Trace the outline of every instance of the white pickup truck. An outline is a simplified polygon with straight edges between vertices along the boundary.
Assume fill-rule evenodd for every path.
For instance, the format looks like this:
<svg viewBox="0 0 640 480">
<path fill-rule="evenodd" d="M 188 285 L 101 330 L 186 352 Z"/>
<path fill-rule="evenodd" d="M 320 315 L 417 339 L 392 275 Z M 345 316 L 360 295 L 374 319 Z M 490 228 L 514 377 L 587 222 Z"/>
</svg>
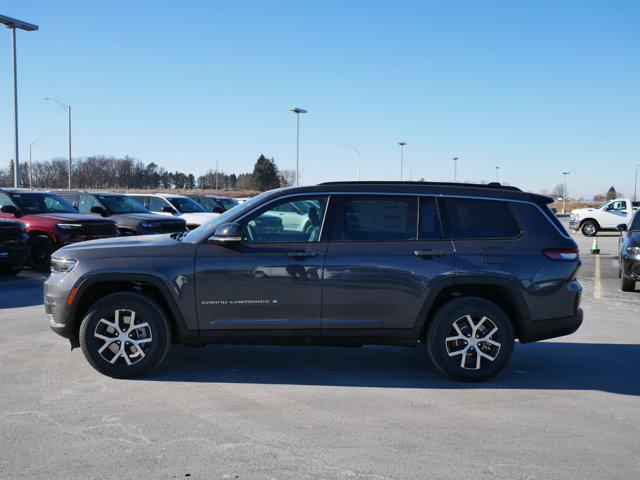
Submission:
<svg viewBox="0 0 640 480">
<path fill-rule="evenodd" d="M 616 199 L 607 201 L 597 207 L 577 209 L 571 211 L 569 226 L 573 230 L 581 230 L 584 235 L 590 237 L 595 236 L 600 230 L 615 230 L 618 225 L 623 224 L 628 224 L 632 217 L 634 212 L 640 208 L 640 202 L 631 201 L 630 199 Z"/>
</svg>

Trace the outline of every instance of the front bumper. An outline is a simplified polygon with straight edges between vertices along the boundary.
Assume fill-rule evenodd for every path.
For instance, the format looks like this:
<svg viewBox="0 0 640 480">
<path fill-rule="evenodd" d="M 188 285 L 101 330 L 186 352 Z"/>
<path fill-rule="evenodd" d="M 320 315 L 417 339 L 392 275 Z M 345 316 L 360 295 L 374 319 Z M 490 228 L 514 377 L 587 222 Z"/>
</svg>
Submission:
<svg viewBox="0 0 640 480">
<path fill-rule="evenodd" d="M 572 316 L 551 319 L 539 320 L 530 320 L 524 324 L 524 333 L 519 340 L 522 343 L 526 343 L 553 338 L 559 337 L 571 334 L 578 330 L 583 321 L 583 310 L 579 308 Z"/>
<path fill-rule="evenodd" d="M 72 292 L 78 279 L 73 271 L 69 273 L 58 273 L 52 272 L 44 284 L 44 305 L 49 325 L 51 330 L 67 339 L 71 339 L 73 335 L 73 326 L 68 316 L 70 308 L 69 303 L 69 299 Z"/>
<path fill-rule="evenodd" d="M 0 266 L 7 267 L 15 267 L 24 264 L 27 260 L 29 249 L 26 241 L 8 241 L 6 242 L 0 242 Z"/>
<path fill-rule="evenodd" d="M 569 224 L 569 228 L 573 230 L 578 230 L 580 225 L 580 223 L 579 219 L 570 219 Z"/>
</svg>

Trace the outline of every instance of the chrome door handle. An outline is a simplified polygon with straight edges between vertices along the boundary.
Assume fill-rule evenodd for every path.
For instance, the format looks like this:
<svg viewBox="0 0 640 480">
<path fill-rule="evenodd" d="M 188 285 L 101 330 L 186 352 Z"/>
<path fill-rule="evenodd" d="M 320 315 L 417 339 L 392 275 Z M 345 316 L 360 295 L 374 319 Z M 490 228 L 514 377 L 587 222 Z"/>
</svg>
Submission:
<svg viewBox="0 0 640 480">
<path fill-rule="evenodd" d="M 317 252 L 305 251 L 294 251 L 292 252 L 288 252 L 286 255 L 290 258 L 302 259 L 307 258 L 312 258 L 317 256 L 318 254 Z"/>
<path fill-rule="evenodd" d="M 415 250 L 413 255 L 424 258 L 428 258 L 441 257 L 445 255 L 445 253 L 443 250 L 433 249 L 425 249 L 421 250 Z"/>
</svg>

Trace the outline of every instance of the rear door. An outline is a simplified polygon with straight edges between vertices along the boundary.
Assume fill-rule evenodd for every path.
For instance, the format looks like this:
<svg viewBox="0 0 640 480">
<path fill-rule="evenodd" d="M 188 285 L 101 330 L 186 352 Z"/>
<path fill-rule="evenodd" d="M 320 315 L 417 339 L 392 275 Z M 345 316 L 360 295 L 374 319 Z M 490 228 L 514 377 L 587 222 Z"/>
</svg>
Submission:
<svg viewBox="0 0 640 480">
<path fill-rule="evenodd" d="M 398 195 L 344 195 L 340 196 L 335 215 L 331 241 L 326 256 L 323 289 L 323 336 L 342 335 L 348 330 L 365 335 L 373 330 L 396 329 L 410 331 L 421 318 L 423 306 L 435 285 L 453 282 L 455 261 L 451 242 L 443 239 L 436 198 Z"/>
</svg>

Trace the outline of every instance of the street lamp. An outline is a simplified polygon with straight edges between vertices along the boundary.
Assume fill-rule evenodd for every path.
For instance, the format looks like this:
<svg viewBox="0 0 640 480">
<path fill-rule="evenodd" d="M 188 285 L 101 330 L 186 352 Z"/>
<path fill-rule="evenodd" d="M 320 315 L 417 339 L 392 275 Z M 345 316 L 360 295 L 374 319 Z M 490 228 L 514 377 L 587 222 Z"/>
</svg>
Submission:
<svg viewBox="0 0 640 480">
<path fill-rule="evenodd" d="M 404 161 L 403 157 L 404 151 L 404 147 L 407 143 L 403 141 L 398 141 L 400 142 L 397 142 L 400 147 L 400 181 L 404 180 L 403 179 L 403 165 Z"/>
<path fill-rule="evenodd" d="M 34 31 L 40 28 L 36 25 L 32 24 L 2 15 L 0 15 L 0 22 L 12 30 L 12 49 L 13 71 L 14 114 L 14 187 L 18 188 L 20 183 L 19 164 L 19 146 L 18 123 L 18 104 L 17 81 L 16 39 L 16 29 L 28 31 Z"/>
<path fill-rule="evenodd" d="M 638 169 L 640 166 L 640 164 L 637 164 L 635 170 L 635 176 L 634 191 L 634 195 L 633 200 L 636 201 L 637 199 L 637 189 L 638 173 Z"/>
<path fill-rule="evenodd" d="M 563 214 L 566 214 L 566 206 L 567 186 L 566 187 L 567 181 L 567 175 L 571 173 L 569 172 L 561 172 L 564 176 L 564 180 L 563 197 L 563 204 L 562 211 L 563 209 Z"/>
<path fill-rule="evenodd" d="M 354 150 L 357 155 L 357 178 L 359 182 L 361 179 L 361 159 L 359 150 L 353 145 L 349 144 L 345 144 L 342 146 L 348 147 Z"/>
<path fill-rule="evenodd" d="M 499 172 L 500 166 L 495 166 L 496 172 L 496 182 L 500 183 L 499 182 Z"/>
<path fill-rule="evenodd" d="M 34 144 L 41 140 L 43 140 L 43 138 L 39 138 L 30 143 L 29 152 L 29 188 L 31 189 L 33 188 L 32 181 L 32 148 Z"/>
<path fill-rule="evenodd" d="M 454 182 L 458 183 L 457 182 L 457 162 L 459 159 L 459 157 L 453 157 L 454 165 Z"/>
<path fill-rule="evenodd" d="M 300 114 L 307 113 L 307 110 L 297 107 L 295 107 L 289 110 L 297 114 L 297 124 L 296 147 L 296 186 L 299 186 L 299 155 L 300 133 Z"/>
<path fill-rule="evenodd" d="M 45 97 L 44 101 L 45 100 L 52 100 L 58 104 L 61 109 L 65 110 L 68 114 L 68 189 L 72 189 L 72 148 L 71 125 L 71 106 L 67 105 L 53 97 Z"/>
</svg>

